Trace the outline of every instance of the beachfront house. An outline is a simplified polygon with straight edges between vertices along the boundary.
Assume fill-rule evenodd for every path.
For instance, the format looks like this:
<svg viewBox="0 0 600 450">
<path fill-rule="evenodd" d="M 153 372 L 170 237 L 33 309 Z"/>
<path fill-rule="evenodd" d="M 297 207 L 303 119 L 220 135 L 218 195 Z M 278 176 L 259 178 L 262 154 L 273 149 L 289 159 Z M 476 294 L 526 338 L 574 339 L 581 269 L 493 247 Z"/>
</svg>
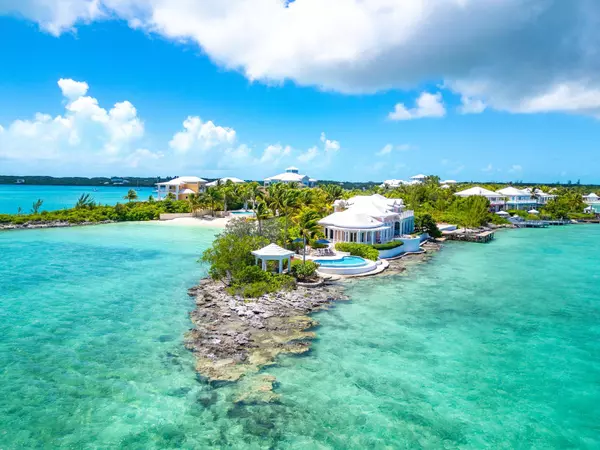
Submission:
<svg viewBox="0 0 600 450">
<path fill-rule="evenodd" d="M 594 193 L 593 192 L 591 193 L 583 196 L 583 199 L 584 203 L 589 204 L 593 204 L 600 203 L 600 197 Z"/>
<path fill-rule="evenodd" d="M 156 184 L 157 188 L 157 194 L 158 200 L 164 200 L 169 194 L 173 194 L 176 200 L 187 200 L 190 194 L 194 194 L 205 191 L 206 187 L 207 181 L 198 177 L 192 176 L 185 176 L 181 177 L 178 177 L 169 181 Z"/>
<path fill-rule="evenodd" d="M 241 184 L 245 183 L 245 181 L 238 178 L 232 177 L 225 177 L 220 179 L 212 181 L 213 182 L 206 183 L 206 187 L 215 187 L 219 185 L 223 185 L 227 183 L 227 182 L 231 182 L 235 184 Z"/>
<path fill-rule="evenodd" d="M 325 238 L 333 242 L 378 243 L 383 243 L 391 241 L 396 237 L 409 234 L 414 231 L 414 212 L 405 208 L 402 199 L 389 199 L 378 194 L 368 196 L 356 196 L 346 200 L 337 200 L 334 204 L 334 213 L 320 220 L 319 224 L 324 227 Z"/>
<path fill-rule="evenodd" d="M 494 212 L 498 211 L 504 208 L 505 204 L 505 198 L 500 194 L 478 186 L 477 186 L 455 193 L 454 195 L 464 198 L 474 196 L 481 196 L 486 198 L 490 203 L 490 210 Z"/>
<path fill-rule="evenodd" d="M 317 179 L 311 178 L 307 175 L 299 174 L 299 169 L 293 166 L 285 169 L 285 172 L 274 176 L 270 177 L 264 179 L 264 185 L 265 187 L 271 184 L 280 183 L 295 183 L 302 187 L 314 187 L 317 183 Z"/>
<path fill-rule="evenodd" d="M 526 211 L 536 207 L 537 205 L 537 200 L 533 197 L 531 193 L 524 190 L 517 189 L 511 186 L 510 186 L 497 191 L 499 194 L 505 198 L 505 210 L 524 210 Z"/>
<path fill-rule="evenodd" d="M 536 189 L 534 192 L 537 203 L 539 206 L 543 206 L 547 205 L 549 201 L 554 199 L 557 198 L 557 195 L 546 193 L 539 189 Z"/>
</svg>

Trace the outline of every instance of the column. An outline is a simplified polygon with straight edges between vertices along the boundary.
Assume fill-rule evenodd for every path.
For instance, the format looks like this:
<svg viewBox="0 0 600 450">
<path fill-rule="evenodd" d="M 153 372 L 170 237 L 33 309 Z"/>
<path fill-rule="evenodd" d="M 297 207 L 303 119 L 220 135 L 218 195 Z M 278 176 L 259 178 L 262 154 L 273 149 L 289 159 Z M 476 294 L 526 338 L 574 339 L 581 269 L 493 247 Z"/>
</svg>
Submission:
<svg viewBox="0 0 600 450">
<path fill-rule="evenodd" d="M 283 259 L 280 259 L 279 262 L 279 272 L 280 274 L 283 273 Z"/>
<path fill-rule="evenodd" d="M 267 267 L 266 266 L 266 260 L 264 259 L 262 259 L 262 270 L 265 271 L 266 271 Z"/>
</svg>

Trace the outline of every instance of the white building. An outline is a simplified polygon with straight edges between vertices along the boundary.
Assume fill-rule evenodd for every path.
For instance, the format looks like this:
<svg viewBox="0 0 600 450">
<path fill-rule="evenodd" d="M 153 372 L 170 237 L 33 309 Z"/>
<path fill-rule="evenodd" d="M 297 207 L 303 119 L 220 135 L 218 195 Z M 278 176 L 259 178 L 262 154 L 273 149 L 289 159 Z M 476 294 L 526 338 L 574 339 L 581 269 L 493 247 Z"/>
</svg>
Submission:
<svg viewBox="0 0 600 450">
<path fill-rule="evenodd" d="M 524 210 L 526 211 L 533 208 L 537 207 L 537 200 L 533 197 L 531 193 L 524 190 L 520 190 L 510 186 L 497 191 L 501 196 L 505 197 L 505 210 Z"/>
<path fill-rule="evenodd" d="M 593 192 L 591 193 L 583 196 L 583 201 L 587 204 L 591 204 L 600 203 L 600 197 L 594 193 Z"/>
<path fill-rule="evenodd" d="M 457 181 L 455 180 L 444 180 L 446 181 L 441 181 L 440 184 L 445 185 L 453 185 L 457 184 Z"/>
<path fill-rule="evenodd" d="M 427 177 L 427 176 L 423 174 L 419 174 L 411 177 L 410 176 L 411 184 L 423 183 Z"/>
<path fill-rule="evenodd" d="M 185 176 L 173 179 L 169 181 L 156 184 L 157 188 L 157 195 L 159 200 L 166 198 L 170 193 L 174 195 L 176 200 L 187 200 L 189 195 L 205 191 L 206 187 L 207 181 L 198 177 L 192 176 Z"/>
<path fill-rule="evenodd" d="M 454 195 L 464 198 L 474 196 L 480 196 L 484 197 L 489 200 L 490 204 L 490 208 L 494 211 L 498 211 L 504 207 L 505 201 L 504 197 L 500 194 L 478 186 L 477 186 L 455 193 Z"/>
<path fill-rule="evenodd" d="M 537 201 L 537 204 L 542 206 L 547 205 L 549 201 L 554 199 L 557 198 L 557 195 L 545 193 L 541 190 L 536 188 L 535 192 L 535 196 Z"/>
<path fill-rule="evenodd" d="M 296 183 L 302 186 L 309 187 L 313 187 L 317 184 L 317 179 L 311 178 L 307 175 L 299 174 L 299 169 L 295 167 L 289 167 L 284 171 L 286 172 L 270 177 L 264 179 L 264 186 L 277 183 Z"/>
<path fill-rule="evenodd" d="M 381 187 L 384 188 L 386 187 L 391 188 L 396 188 L 406 184 L 408 184 L 405 180 L 395 179 L 389 179 L 391 180 L 386 180 L 382 183 Z"/>
<path fill-rule="evenodd" d="M 324 228 L 326 239 L 335 242 L 351 242 L 372 244 L 389 242 L 396 237 L 412 233 L 414 229 L 414 211 L 406 210 L 401 199 L 389 199 L 378 194 L 368 196 L 355 196 L 345 201 L 337 200 L 334 204 L 335 212 L 319 221 Z"/>
<path fill-rule="evenodd" d="M 225 177 L 218 180 L 213 181 L 206 184 L 206 187 L 214 187 L 220 185 L 226 184 L 229 180 L 230 181 L 235 184 L 240 184 L 245 183 L 245 181 L 238 178 L 232 177 Z"/>
</svg>

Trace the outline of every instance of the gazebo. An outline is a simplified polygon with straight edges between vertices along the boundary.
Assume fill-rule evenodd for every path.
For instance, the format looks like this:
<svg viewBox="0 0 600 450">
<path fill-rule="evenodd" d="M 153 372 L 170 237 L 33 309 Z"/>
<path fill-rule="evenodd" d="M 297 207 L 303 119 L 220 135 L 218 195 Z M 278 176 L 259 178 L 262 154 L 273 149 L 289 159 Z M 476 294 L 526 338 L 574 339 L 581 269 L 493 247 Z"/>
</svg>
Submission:
<svg viewBox="0 0 600 450">
<path fill-rule="evenodd" d="M 265 247 L 251 252 L 255 257 L 256 264 L 258 264 L 259 258 L 262 262 L 262 270 L 265 271 L 267 270 L 267 261 L 279 261 L 279 273 L 283 273 L 283 264 L 284 260 L 288 259 L 288 268 L 291 267 L 291 258 L 296 252 L 284 249 L 276 244 L 272 243 Z"/>
</svg>

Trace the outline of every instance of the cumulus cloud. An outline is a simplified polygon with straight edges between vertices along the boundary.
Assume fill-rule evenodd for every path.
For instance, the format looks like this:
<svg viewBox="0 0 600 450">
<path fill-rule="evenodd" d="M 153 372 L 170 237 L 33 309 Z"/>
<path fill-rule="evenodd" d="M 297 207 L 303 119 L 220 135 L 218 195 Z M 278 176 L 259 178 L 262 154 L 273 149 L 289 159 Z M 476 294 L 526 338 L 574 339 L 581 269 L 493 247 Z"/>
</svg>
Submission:
<svg viewBox="0 0 600 450">
<path fill-rule="evenodd" d="M 194 116 L 189 116 L 183 123 L 184 130 L 176 133 L 168 144 L 172 149 L 178 152 L 185 153 L 191 150 L 195 149 L 203 151 L 222 145 L 228 145 L 233 144 L 236 140 L 236 133 L 233 129 L 216 125 L 211 121 L 204 122 L 200 117 Z"/>
<path fill-rule="evenodd" d="M 482 100 L 478 99 L 473 99 L 466 96 L 461 96 L 461 106 L 458 107 L 458 112 L 462 114 L 479 114 L 483 112 L 486 108 L 486 104 Z"/>
<path fill-rule="evenodd" d="M 108 162 L 119 162 L 126 165 L 130 162 L 136 164 L 135 154 L 140 155 L 137 144 L 144 134 L 144 124 L 138 116 L 136 108 L 128 101 L 116 103 L 110 110 L 101 107 L 97 99 L 86 95 L 89 88 L 87 83 L 68 79 L 60 79 L 58 84 L 66 100 L 64 113 L 54 117 L 48 114 L 38 112 L 29 120 L 18 119 L 9 124 L 4 132 L 0 133 L 0 157 L 17 164 L 27 165 L 34 161 L 47 160 L 58 166 L 74 163 L 98 166 Z"/>
<path fill-rule="evenodd" d="M 267 146 L 263 152 L 262 156 L 260 160 L 261 163 L 277 163 L 283 159 L 291 154 L 292 149 L 289 145 L 283 146 L 280 144 L 276 144 Z"/>
<path fill-rule="evenodd" d="M 336 152 L 340 150 L 341 146 L 339 142 L 335 140 L 331 140 L 327 139 L 326 134 L 322 131 L 320 139 L 323 144 L 324 142 L 324 148 L 325 152 Z"/>
<path fill-rule="evenodd" d="M 408 1 L 386 0 L 303 0 L 294 2 L 270 0 L 237 0 L 192 2 L 186 0 L 5 0 L 0 3 L 0 13 L 17 14 L 36 22 L 44 30 L 55 35 L 71 31 L 77 26 L 94 20 L 123 19 L 131 25 L 179 42 L 183 41 L 195 43 L 214 61 L 222 67 L 242 72 L 248 79 L 274 83 L 292 80 L 298 84 L 349 93 L 369 93 L 396 88 L 411 89 L 428 81 L 440 81 L 481 108 L 480 101 L 491 108 L 514 112 L 559 111 L 597 115 L 600 110 L 597 101 L 571 102 L 569 98 L 581 98 L 584 91 L 595 97 L 600 88 L 600 61 L 596 50 L 600 42 L 600 8 L 595 0 L 556 1 L 540 0 L 419 0 Z"/>
<path fill-rule="evenodd" d="M 388 119 L 395 121 L 411 120 L 413 119 L 433 117 L 444 117 L 446 114 L 446 110 L 443 104 L 441 93 L 432 94 L 424 91 L 416 100 L 416 107 L 408 109 L 403 103 L 397 103 L 393 111 L 388 114 Z"/>
<path fill-rule="evenodd" d="M 305 152 L 300 154 L 297 159 L 301 162 L 305 163 L 311 161 L 316 158 L 319 154 L 319 149 L 315 146 L 314 146 L 310 148 Z"/>
<path fill-rule="evenodd" d="M 518 173 L 522 172 L 523 168 L 521 165 L 515 164 L 514 165 L 513 164 L 509 170 L 509 173 Z"/>
</svg>

